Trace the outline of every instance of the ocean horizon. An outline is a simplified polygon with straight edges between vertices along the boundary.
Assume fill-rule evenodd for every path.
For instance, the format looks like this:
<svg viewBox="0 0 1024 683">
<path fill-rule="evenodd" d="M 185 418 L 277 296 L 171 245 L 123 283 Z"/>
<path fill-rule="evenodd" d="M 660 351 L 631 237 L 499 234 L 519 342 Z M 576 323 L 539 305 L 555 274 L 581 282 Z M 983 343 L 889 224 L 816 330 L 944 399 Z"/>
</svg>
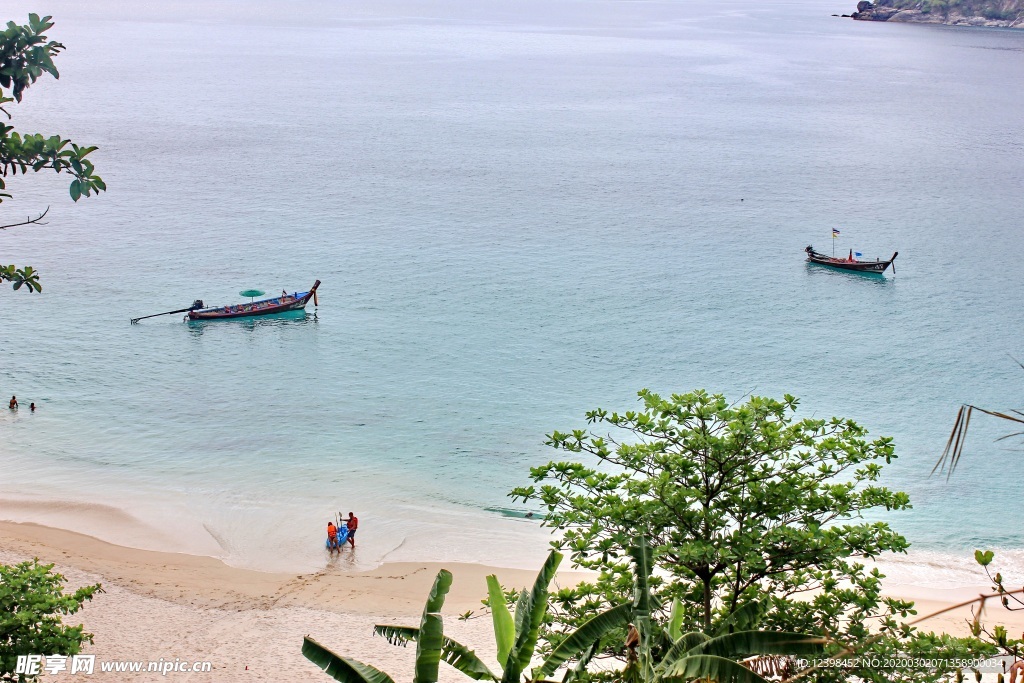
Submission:
<svg viewBox="0 0 1024 683">
<path fill-rule="evenodd" d="M 637 390 L 800 397 L 799 417 L 846 417 L 894 440 L 898 459 L 885 469 L 884 485 L 908 492 L 914 509 L 881 517 L 911 541 L 912 555 L 882 562 L 891 575 L 950 587 L 986 581 L 971 559 L 975 548 L 995 548 L 1003 575 L 1024 574 L 1024 549 L 1011 470 L 1021 456 L 1021 440 L 995 441 L 1013 429 L 980 415 L 973 421 L 964 460 L 952 478 L 931 474 L 962 402 L 1002 411 L 1020 406 L 1023 311 L 1011 301 L 1020 287 L 1022 148 L 1011 114 L 1023 109 L 1024 33 L 1007 30 L 865 23 L 829 16 L 852 10 L 851 2 L 566 2 L 501 5 L 386 0 L 374 3 L 183 3 L 124 9 L 116 3 L 49 3 L 62 44 L 61 80 L 41 79 L 12 111 L 19 130 L 55 131 L 100 148 L 92 156 L 110 191 L 73 204 L 63 176 L 10 177 L 0 223 L 49 209 L 48 224 L 0 231 L 3 261 L 40 269 L 44 293 L 3 292 L 0 392 L 17 395 L 23 408 L 0 413 L 0 518 L 56 525 L 123 544 L 217 556 L 232 565 L 274 571 L 306 571 L 326 566 L 322 527 L 338 512 L 360 515 L 360 548 L 343 562 L 354 568 L 413 559 L 534 567 L 551 536 L 507 497 L 535 465 L 564 456 L 544 445 L 545 433 L 584 427 L 587 409 L 634 410 Z M 129 324 L 131 318 L 190 305 L 238 303 L 240 289 L 303 291 L 319 278 L 323 283 L 305 318 L 186 323 L 178 314 Z M 805 264 L 806 245 L 885 258 L 899 250 L 895 272 L 873 278 Z M 38 9 L 16 0 L 7 14 L 17 20 Z"/>
</svg>

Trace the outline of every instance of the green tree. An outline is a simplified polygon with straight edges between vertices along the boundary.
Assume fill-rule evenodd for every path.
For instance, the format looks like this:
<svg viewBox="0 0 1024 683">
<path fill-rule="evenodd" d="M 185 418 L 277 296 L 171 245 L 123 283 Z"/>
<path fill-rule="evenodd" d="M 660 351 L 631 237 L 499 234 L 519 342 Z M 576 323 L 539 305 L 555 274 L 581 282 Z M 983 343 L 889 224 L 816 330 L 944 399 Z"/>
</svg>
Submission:
<svg viewBox="0 0 1024 683">
<path fill-rule="evenodd" d="M 82 625 L 66 626 L 61 617 L 77 613 L 86 601 L 102 590 L 100 584 L 82 587 L 70 593 L 64 593 L 65 577 L 52 571 L 54 565 L 32 560 L 13 565 L 0 565 L 0 681 L 24 681 L 29 679 L 15 673 L 18 655 L 41 655 L 56 654 L 71 656 L 79 653 L 84 642 L 92 643 L 92 634 L 86 633 Z"/>
<path fill-rule="evenodd" d="M 553 600 L 557 609 L 544 637 L 552 649 L 597 611 L 621 603 L 633 588 L 625 551 L 639 535 L 649 538 L 657 551 L 651 589 L 658 606 L 651 617 L 665 624 L 669 618 L 668 606 L 678 600 L 677 629 L 710 635 L 757 603 L 763 603 L 748 627 L 820 635 L 838 643 L 864 643 L 875 627 L 893 638 L 869 641 L 876 651 L 901 651 L 916 634 L 897 620 L 913 613 L 913 603 L 882 596 L 880 573 L 863 562 L 884 552 L 905 552 L 910 544 L 886 523 L 864 521 L 865 513 L 910 508 L 908 495 L 878 485 L 883 465 L 896 457 L 890 438 L 868 439 L 866 430 L 849 419 L 795 419 L 797 400 L 788 395 L 781 401 L 753 396 L 739 406 L 703 391 L 664 398 L 646 390 L 639 393 L 644 409 L 621 414 L 599 409 L 586 413 L 589 424 L 616 432 L 605 436 L 584 429 L 550 434 L 547 444 L 574 457 L 531 469 L 534 484 L 513 490 L 513 499 L 540 504 L 548 511 L 544 523 L 558 533 L 552 546 L 570 552 L 575 564 L 600 573 L 597 581 L 558 591 Z M 598 647 L 599 654 L 627 659 L 624 630 L 604 635 Z M 893 672 L 824 672 L 815 680 L 840 680 L 855 674 L 865 680 L 901 680 Z M 934 671 L 919 680 L 940 680 L 944 672 Z"/>
<path fill-rule="evenodd" d="M 105 183 L 95 172 L 92 162 L 87 158 L 97 147 L 81 146 L 60 136 L 17 132 L 12 125 L 0 122 L 0 202 L 12 196 L 7 192 L 6 177 L 49 170 L 59 173 L 66 172 L 73 177 L 68 191 L 74 201 L 105 190 Z M 29 24 L 19 25 L 11 21 L 0 34 L 0 111 L 10 120 L 9 105 L 22 102 L 24 91 L 45 74 L 60 78 L 53 60 L 64 48 L 62 44 L 49 40 L 44 33 L 54 25 L 50 18 L 29 14 Z M 0 281 L 11 281 L 15 290 L 24 287 L 29 291 L 41 291 L 38 275 L 31 267 L 0 266 Z M 25 222 L 0 226 L 1 229 L 40 221 L 42 216 Z"/>
</svg>

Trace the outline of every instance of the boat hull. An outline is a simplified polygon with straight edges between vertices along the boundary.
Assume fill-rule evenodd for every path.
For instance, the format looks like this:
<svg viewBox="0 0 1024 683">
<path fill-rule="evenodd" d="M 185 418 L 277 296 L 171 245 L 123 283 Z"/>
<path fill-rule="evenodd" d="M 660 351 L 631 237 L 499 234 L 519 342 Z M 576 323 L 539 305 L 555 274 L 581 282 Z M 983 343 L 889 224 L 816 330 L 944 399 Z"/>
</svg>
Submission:
<svg viewBox="0 0 1024 683">
<path fill-rule="evenodd" d="M 808 257 L 807 262 L 815 264 L 850 271 L 868 273 L 875 273 L 882 274 L 890 265 L 892 261 L 864 262 L 846 262 L 828 259 L 820 260 Z"/>
<path fill-rule="evenodd" d="M 193 310 L 188 311 L 188 319 L 193 320 L 216 320 L 242 318 L 263 316 L 304 309 L 310 300 L 314 298 L 320 282 L 318 279 L 308 292 L 302 292 L 289 295 L 242 304 Z"/>
</svg>

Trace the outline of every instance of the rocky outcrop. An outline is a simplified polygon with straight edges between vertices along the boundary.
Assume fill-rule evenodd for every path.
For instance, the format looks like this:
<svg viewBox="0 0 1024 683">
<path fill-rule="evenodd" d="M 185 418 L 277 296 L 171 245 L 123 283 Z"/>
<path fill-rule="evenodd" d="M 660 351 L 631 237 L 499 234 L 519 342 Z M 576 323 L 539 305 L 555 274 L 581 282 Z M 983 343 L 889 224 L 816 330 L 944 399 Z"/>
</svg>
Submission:
<svg viewBox="0 0 1024 683">
<path fill-rule="evenodd" d="M 861 0 L 857 6 L 857 11 L 848 16 L 856 20 L 927 23 L 953 25 L 1001 27 L 1008 28 L 1024 28 L 1024 0 L 880 0 L 876 3 L 866 0 Z"/>
</svg>

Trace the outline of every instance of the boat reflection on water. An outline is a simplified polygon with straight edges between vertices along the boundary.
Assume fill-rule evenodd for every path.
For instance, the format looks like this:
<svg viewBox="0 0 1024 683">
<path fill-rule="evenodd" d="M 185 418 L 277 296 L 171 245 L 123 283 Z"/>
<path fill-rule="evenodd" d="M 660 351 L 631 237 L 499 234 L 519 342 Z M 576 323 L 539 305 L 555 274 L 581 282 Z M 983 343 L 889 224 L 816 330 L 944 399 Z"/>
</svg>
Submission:
<svg viewBox="0 0 1024 683">
<path fill-rule="evenodd" d="M 230 319 L 208 320 L 186 320 L 188 331 L 195 337 L 201 337 L 207 328 L 227 328 L 233 330 L 242 329 L 248 331 L 277 327 L 299 326 L 318 323 L 317 311 L 310 313 L 304 310 L 294 310 L 273 314 L 269 314 L 256 317 L 242 317 Z"/>
<path fill-rule="evenodd" d="M 897 278 L 886 277 L 881 273 L 864 272 L 843 270 L 822 267 L 808 261 L 805 265 L 808 276 L 815 277 L 836 279 L 864 283 L 871 286 L 886 287 L 895 286 Z"/>
</svg>

